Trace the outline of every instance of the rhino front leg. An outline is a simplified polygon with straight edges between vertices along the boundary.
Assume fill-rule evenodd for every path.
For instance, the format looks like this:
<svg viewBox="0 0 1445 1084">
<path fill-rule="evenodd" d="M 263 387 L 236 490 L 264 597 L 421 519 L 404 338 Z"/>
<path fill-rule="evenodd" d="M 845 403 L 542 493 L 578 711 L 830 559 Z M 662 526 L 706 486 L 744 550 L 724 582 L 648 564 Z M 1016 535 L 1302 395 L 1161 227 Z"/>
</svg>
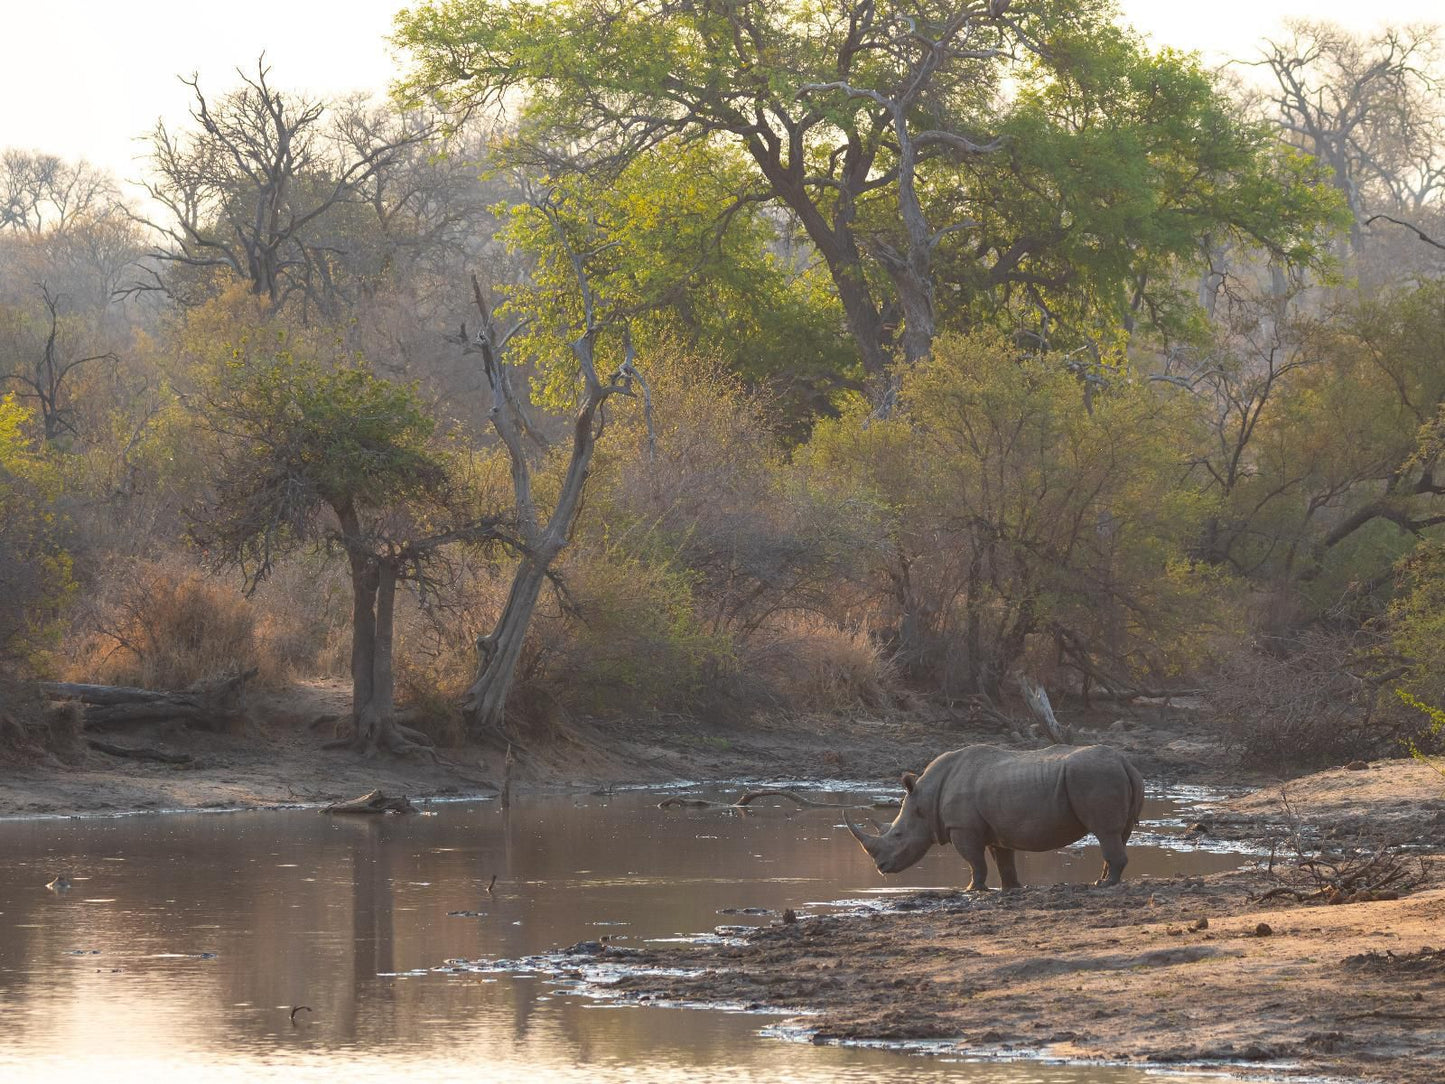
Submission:
<svg viewBox="0 0 1445 1084">
<path fill-rule="evenodd" d="M 1094 883 L 1100 887 L 1112 887 L 1119 883 L 1124 869 L 1127 863 L 1127 856 L 1122 835 L 1107 834 L 1098 838 L 1106 861 L 1100 879 Z"/>
<path fill-rule="evenodd" d="M 1017 875 L 1015 864 L 1015 851 L 1009 848 L 993 846 L 989 848 L 1000 876 L 1002 887 L 1005 891 L 1017 889 L 1022 887 Z"/>
<path fill-rule="evenodd" d="M 971 870 L 971 880 L 965 891 L 986 891 L 988 870 L 984 843 L 966 832 L 954 831 L 950 833 L 951 841 Z"/>
</svg>

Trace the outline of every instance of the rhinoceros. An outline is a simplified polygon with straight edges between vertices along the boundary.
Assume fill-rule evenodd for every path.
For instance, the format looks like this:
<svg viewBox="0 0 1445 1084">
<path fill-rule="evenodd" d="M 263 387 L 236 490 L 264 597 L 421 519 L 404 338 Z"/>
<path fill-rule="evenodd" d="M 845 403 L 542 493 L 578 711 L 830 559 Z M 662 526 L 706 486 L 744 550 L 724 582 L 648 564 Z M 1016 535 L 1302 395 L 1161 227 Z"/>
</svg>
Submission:
<svg viewBox="0 0 1445 1084">
<path fill-rule="evenodd" d="M 884 874 L 899 872 L 918 862 L 934 844 L 952 843 L 971 868 L 970 892 L 987 888 L 986 848 L 992 852 L 1004 890 L 1020 887 L 1014 863 L 1014 850 L 1047 851 L 1067 846 L 1092 833 L 1101 845 L 1106 864 L 1097 886 L 1117 885 L 1127 861 L 1125 845 L 1139 818 L 1143 799 L 1143 778 L 1122 754 L 1108 746 L 1058 747 L 1019 752 L 987 745 L 973 745 L 939 755 L 919 777 L 909 772 L 901 777 L 906 794 L 894 822 L 879 835 L 868 835 L 845 816 L 850 831 Z"/>
</svg>

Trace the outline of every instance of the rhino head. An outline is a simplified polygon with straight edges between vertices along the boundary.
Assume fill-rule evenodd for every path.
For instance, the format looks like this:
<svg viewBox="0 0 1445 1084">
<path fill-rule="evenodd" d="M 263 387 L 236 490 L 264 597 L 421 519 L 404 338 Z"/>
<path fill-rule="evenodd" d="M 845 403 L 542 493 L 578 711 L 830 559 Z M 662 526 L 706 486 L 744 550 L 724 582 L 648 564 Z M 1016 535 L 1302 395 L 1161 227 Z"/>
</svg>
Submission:
<svg viewBox="0 0 1445 1084">
<path fill-rule="evenodd" d="M 850 832 L 872 859 L 880 873 L 887 874 L 900 872 L 921 860 L 936 840 L 930 819 L 923 810 L 923 803 L 915 791 L 917 776 L 906 772 L 901 779 L 906 793 L 901 807 L 891 826 L 877 834 L 869 834 L 853 823 L 852 818 L 845 814 L 845 821 Z"/>
</svg>

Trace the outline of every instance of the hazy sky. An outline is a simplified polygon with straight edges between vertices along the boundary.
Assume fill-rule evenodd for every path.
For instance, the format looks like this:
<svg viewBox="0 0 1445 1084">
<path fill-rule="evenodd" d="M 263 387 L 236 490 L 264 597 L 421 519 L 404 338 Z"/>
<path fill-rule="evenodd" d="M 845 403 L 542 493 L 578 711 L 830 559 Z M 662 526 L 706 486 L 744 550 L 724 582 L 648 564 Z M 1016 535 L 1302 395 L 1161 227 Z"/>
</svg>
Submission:
<svg viewBox="0 0 1445 1084">
<path fill-rule="evenodd" d="M 184 120 L 188 93 L 175 76 L 199 71 L 203 87 L 219 93 L 235 85 L 234 67 L 251 67 L 264 48 L 277 86 L 327 94 L 385 86 L 394 71 L 386 40 L 393 14 L 407 0 L 248 0 L 240 4 L 203 0 L 150 0 L 136 5 L 106 0 L 49 0 L 45 3 L 9 4 L 0 28 L 0 147 L 19 146 L 92 161 L 126 177 L 139 173 L 137 137 L 148 131 L 159 116 Z M 1385 6 L 1350 0 L 1210 0 L 1209 4 L 1161 0 L 1120 0 L 1128 19 L 1159 43 L 1216 54 L 1248 54 L 1261 36 L 1277 32 L 1284 17 L 1303 12 L 1362 30 L 1373 29 L 1383 17 L 1397 24 L 1440 20 L 1441 0 L 1394 0 Z"/>
</svg>

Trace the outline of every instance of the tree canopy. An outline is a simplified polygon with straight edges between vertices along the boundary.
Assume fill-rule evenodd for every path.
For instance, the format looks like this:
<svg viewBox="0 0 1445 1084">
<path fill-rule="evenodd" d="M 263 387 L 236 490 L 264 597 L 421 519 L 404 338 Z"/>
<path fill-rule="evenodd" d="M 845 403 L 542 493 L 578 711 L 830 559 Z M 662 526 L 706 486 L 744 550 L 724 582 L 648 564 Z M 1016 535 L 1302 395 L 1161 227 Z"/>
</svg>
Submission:
<svg viewBox="0 0 1445 1084">
<path fill-rule="evenodd" d="M 1314 262 L 1335 209 L 1305 158 L 1293 155 L 1228 102 L 1195 59 L 1151 50 L 1116 23 L 1113 7 L 1105 2 L 971 5 L 833 0 L 782 5 L 752 0 L 677 4 L 668 0 L 538 3 L 452 0 L 420 6 L 398 16 L 396 40 L 413 58 L 405 89 L 455 110 L 505 107 L 516 114 L 516 133 L 505 152 L 511 160 L 550 175 L 617 170 L 675 140 L 714 142 L 737 149 L 748 164 L 749 183 L 735 198 L 775 205 L 796 221 L 831 278 L 865 373 L 878 378 L 897 354 L 910 361 L 926 355 L 941 322 L 967 327 L 989 319 L 1044 340 L 1109 340 L 1118 324 L 1168 315 L 1179 263 L 1207 264 L 1208 247 L 1239 239 L 1287 262 Z"/>
</svg>

